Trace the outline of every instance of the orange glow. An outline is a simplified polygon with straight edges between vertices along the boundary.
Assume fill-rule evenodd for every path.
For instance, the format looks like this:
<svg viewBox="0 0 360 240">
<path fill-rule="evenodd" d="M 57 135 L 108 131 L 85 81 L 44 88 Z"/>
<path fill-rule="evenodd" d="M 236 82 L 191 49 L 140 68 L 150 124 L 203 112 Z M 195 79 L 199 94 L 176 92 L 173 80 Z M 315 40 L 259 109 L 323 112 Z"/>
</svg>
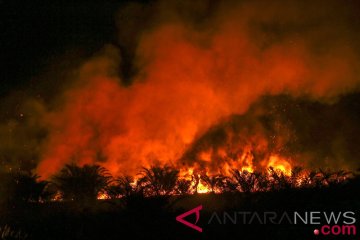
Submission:
<svg viewBox="0 0 360 240">
<path fill-rule="evenodd" d="M 203 194 L 211 192 L 210 191 L 210 190 L 207 186 L 203 184 L 201 180 L 200 180 L 198 185 L 197 188 L 197 193 Z"/>
<path fill-rule="evenodd" d="M 199 155 L 199 159 L 207 162 L 211 162 L 211 157 L 212 153 L 210 152 L 201 152 Z"/>
<path fill-rule="evenodd" d="M 251 173 L 254 172 L 253 168 L 250 166 L 246 166 L 248 167 L 243 167 L 242 166 L 241 171 L 246 171 Z"/>
<path fill-rule="evenodd" d="M 62 201 L 63 199 L 61 194 L 58 190 L 58 193 L 57 191 L 53 197 L 52 197 L 51 201 Z"/>
<path fill-rule="evenodd" d="M 193 170 L 195 169 L 191 167 L 189 168 L 182 168 L 180 171 L 180 175 L 179 173 L 180 178 L 188 180 L 192 181 L 191 182 L 190 188 L 193 190 L 190 192 L 194 193 L 196 192 L 199 193 L 208 193 L 211 191 L 209 187 L 205 185 L 201 179 L 200 180 L 201 175 L 197 170 Z M 195 186 L 197 181 L 198 181 L 198 183 L 195 190 Z"/>
<path fill-rule="evenodd" d="M 290 176 L 292 168 L 290 163 L 286 160 L 276 155 L 271 155 L 269 161 L 267 164 L 267 168 L 272 167 L 276 170 L 283 172 L 285 175 Z"/>
<path fill-rule="evenodd" d="M 331 54 L 315 54 L 310 46 L 320 45 L 307 42 L 307 38 L 299 39 L 299 35 L 273 36 L 268 42 L 263 39 L 265 35 L 271 35 L 254 28 L 269 20 L 266 14 L 257 15 L 253 4 L 242 7 L 235 7 L 226 11 L 226 15 L 217 17 L 209 30 L 196 31 L 186 23 L 175 22 L 158 24 L 141 35 L 136 49 L 135 64 L 139 71 L 130 84 L 125 86 L 122 79 L 116 74 L 121 61 L 116 47 L 105 47 L 102 53 L 82 65 L 74 75 L 73 83 L 59 98 L 56 105 L 43 117 L 49 135 L 41 148 L 41 161 L 37 168 L 37 173 L 46 179 L 57 173 L 65 164 L 74 163 L 79 165 L 90 164 L 99 164 L 108 169 L 114 177 L 123 174 L 136 175 L 139 168 L 157 164 L 163 165 L 170 164 L 183 168 L 194 168 L 200 158 L 201 168 L 210 172 L 221 171 L 227 173 L 233 168 L 254 172 L 271 166 L 289 175 L 291 166 L 289 162 L 269 152 L 263 153 L 260 159 L 255 159 L 251 150 L 265 148 L 269 145 L 260 128 L 259 133 L 249 137 L 252 145 L 241 142 L 234 146 L 229 145 L 230 150 L 207 145 L 205 150 L 199 148 L 195 159 L 189 159 L 184 167 L 180 161 L 187 150 L 210 129 L 223 121 L 226 117 L 245 114 L 251 105 L 265 95 L 288 94 L 297 97 L 307 97 L 324 100 L 331 99 L 355 86 L 352 76 L 356 71 L 352 67 L 356 62 L 351 49 L 333 48 Z M 198 191 L 208 191 L 199 184 Z M 229 131 L 228 135 L 236 139 L 233 132 Z M 258 163 L 268 159 L 263 166 Z M 278 37 L 281 41 L 273 43 Z"/>
<path fill-rule="evenodd" d="M 242 162 L 241 170 L 243 171 L 254 172 L 254 169 L 253 162 L 254 157 L 251 153 L 250 155 L 251 150 L 252 150 L 250 146 L 248 146 L 243 149 L 245 149 L 242 155 L 239 160 Z"/>
<path fill-rule="evenodd" d="M 97 197 L 98 200 L 103 200 L 110 199 L 110 196 L 108 194 L 104 193 L 99 193 Z"/>
<path fill-rule="evenodd" d="M 191 166 L 190 168 L 185 168 L 181 169 L 179 174 L 180 178 L 183 178 L 187 180 L 192 180 L 192 178 L 194 170 Z"/>
</svg>

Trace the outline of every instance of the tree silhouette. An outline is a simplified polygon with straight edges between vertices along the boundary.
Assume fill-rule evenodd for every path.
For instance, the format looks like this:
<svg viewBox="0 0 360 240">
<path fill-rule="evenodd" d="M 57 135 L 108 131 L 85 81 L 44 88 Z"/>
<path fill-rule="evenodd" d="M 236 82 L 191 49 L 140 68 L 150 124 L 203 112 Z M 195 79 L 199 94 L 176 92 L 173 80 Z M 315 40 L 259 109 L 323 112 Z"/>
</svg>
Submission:
<svg viewBox="0 0 360 240">
<path fill-rule="evenodd" d="M 302 181 L 303 181 L 301 174 L 303 170 L 301 167 L 297 166 L 293 168 L 292 167 L 290 179 L 291 186 L 295 188 L 296 187 L 298 187 L 302 185 Z"/>
<path fill-rule="evenodd" d="M 267 191 L 269 190 L 270 180 L 267 174 L 266 173 L 258 172 L 254 172 L 253 174 L 255 175 L 256 181 L 256 191 Z"/>
<path fill-rule="evenodd" d="M 291 179 L 292 178 L 288 176 L 284 174 L 285 173 L 281 171 L 273 168 L 274 167 L 269 167 L 269 171 L 270 185 L 271 190 L 275 190 L 290 189 L 292 186 Z"/>
<path fill-rule="evenodd" d="M 315 188 L 320 188 L 322 186 L 322 182 L 321 177 L 317 171 L 311 170 L 313 171 L 308 172 L 302 179 L 302 183 L 301 186 L 303 187 L 312 188 L 317 187 Z"/>
<path fill-rule="evenodd" d="M 331 186 L 342 182 L 346 180 L 351 173 L 343 170 L 333 172 L 329 170 L 327 170 L 319 169 L 319 176 L 322 186 Z"/>
<path fill-rule="evenodd" d="M 335 171 L 334 174 L 335 179 L 334 184 L 341 183 L 347 180 L 348 178 L 349 180 L 350 175 L 353 175 L 353 173 L 349 171 L 341 170 L 337 171 Z"/>
<path fill-rule="evenodd" d="M 230 171 L 232 178 L 237 185 L 240 189 L 242 191 L 247 193 L 255 191 L 256 187 L 256 175 L 253 173 L 246 171 L 240 171 L 236 169 L 233 169 Z"/>
<path fill-rule="evenodd" d="M 104 191 L 110 182 L 111 177 L 106 169 L 98 165 L 85 165 L 82 167 L 77 166 L 73 164 L 66 165 L 60 172 L 59 174 L 54 177 L 54 182 L 58 188 L 62 195 L 63 199 L 68 200 L 82 201 L 87 200 L 96 200 L 99 193 Z"/>
<path fill-rule="evenodd" d="M 216 189 L 217 190 L 221 192 L 222 192 L 225 186 L 225 176 L 218 174 L 220 175 L 207 176 L 209 175 L 204 174 L 202 176 L 201 174 L 201 179 L 205 184 L 205 185 L 209 187 L 211 193 L 215 193 Z"/>
<path fill-rule="evenodd" d="M 124 175 L 126 176 L 121 176 L 115 179 L 115 180 L 112 185 L 108 186 L 106 190 L 111 199 L 117 198 L 124 197 L 130 197 L 130 196 L 138 193 L 141 192 L 141 186 L 135 183 L 134 178 L 130 176 Z"/>
<path fill-rule="evenodd" d="M 191 180 L 192 184 L 191 184 L 192 186 L 191 187 L 194 193 L 197 194 L 198 188 L 198 186 L 200 182 L 200 174 L 196 173 L 198 172 L 193 172 L 191 176 Z"/>
<path fill-rule="evenodd" d="M 157 196 L 164 195 L 168 195 L 174 191 L 178 179 L 179 171 L 169 166 L 162 166 L 164 167 L 157 166 L 153 166 L 149 168 L 144 167 L 140 173 L 141 177 L 138 181 L 139 186 L 143 188 L 147 196 L 148 195 L 153 195 Z"/>
<path fill-rule="evenodd" d="M 187 194 L 191 193 L 190 192 L 191 187 L 192 183 L 192 181 L 191 180 L 183 179 L 178 179 L 177 183 L 176 184 L 176 192 L 182 195 Z"/>
<path fill-rule="evenodd" d="M 40 177 L 36 174 L 34 174 L 29 171 L 11 171 L 9 172 L 4 172 L 0 174 L 0 179 L 1 183 L 0 186 L 0 190 L 1 196 L 6 196 L 6 199 L 2 199 L 2 201 L 15 203 L 16 202 L 38 202 L 43 198 L 44 190 L 48 183 L 47 181 L 37 181 Z"/>
</svg>

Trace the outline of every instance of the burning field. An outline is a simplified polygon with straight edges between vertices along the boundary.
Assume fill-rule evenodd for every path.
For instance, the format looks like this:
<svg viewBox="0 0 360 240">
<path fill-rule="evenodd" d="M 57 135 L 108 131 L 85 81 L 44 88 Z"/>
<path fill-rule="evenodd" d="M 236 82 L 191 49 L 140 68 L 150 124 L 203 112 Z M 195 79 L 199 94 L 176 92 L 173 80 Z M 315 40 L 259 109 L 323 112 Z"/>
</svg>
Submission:
<svg viewBox="0 0 360 240">
<path fill-rule="evenodd" d="M 75 239 L 90 239 L 85 226 L 97 211 L 115 216 L 125 213 L 118 221 L 122 223 L 128 218 L 126 209 L 171 208 L 170 215 L 156 217 L 173 219 L 173 213 L 201 202 L 231 202 L 223 208 L 260 206 L 260 202 L 272 204 L 292 190 L 298 199 L 313 197 L 320 205 L 327 201 L 314 196 L 346 195 L 358 188 L 360 161 L 360 3 L 352 1 L 267 1 L 263 0 L 191 1 L 82 1 L 78 3 L 28 4 L 4 0 L 0 5 L 4 5 L 3 56 L 6 63 L 1 75 L 0 108 L 0 203 L 5 218 L 0 220 L 0 236 L 46 239 L 55 239 L 50 226 L 44 236 L 35 230 L 47 224 L 40 219 L 31 225 L 31 210 L 41 219 L 51 218 L 43 212 L 48 211 L 62 219 L 71 218 L 75 223 L 84 222 Z M 74 220 L 83 209 L 90 215 L 88 220 Z M 327 208 L 343 206 L 341 199 L 325 204 Z M 359 206 L 359 199 L 350 197 L 350 209 Z M 117 207 L 98 207 L 100 199 Z M 18 214 L 26 215 L 24 223 L 17 223 Z M 78 205 L 83 201 L 86 211 Z M 69 214 L 74 207 L 76 213 Z"/>
</svg>

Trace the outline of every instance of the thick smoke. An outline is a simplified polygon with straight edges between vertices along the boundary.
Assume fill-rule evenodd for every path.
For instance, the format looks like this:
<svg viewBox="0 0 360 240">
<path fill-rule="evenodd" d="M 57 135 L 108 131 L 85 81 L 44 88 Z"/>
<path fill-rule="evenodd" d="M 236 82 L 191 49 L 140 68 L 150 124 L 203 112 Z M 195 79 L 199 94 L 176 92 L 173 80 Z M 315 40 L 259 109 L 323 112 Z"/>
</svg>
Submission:
<svg viewBox="0 0 360 240">
<path fill-rule="evenodd" d="M 55 107 L 41 115 L 41 125 L 46 127 L 48 135 L 36 148 L 40 149 L 38 171 L 40 175 L 47 177 L 56 172 L 66 163 L 73 162 L 78 164 L 99 163 L 115 174 L 122 172 L 132 173 L 141 166 L 157 163 L 177 164 L 182 163 L 190 164 L 196 161 L 196 150 L 215 143 L 219 146 L 233 138 L 233 145 L 238 147 L 251 141 L 256 145 L 266 144 L 264 149 L 288 156 L 303 152 L 304 165 L 317 166 L 311 163 L 315 158 L 325 156 L 316 149 L 301 147 L 302 141 L 292 141 L 300 131 L 286 122 L 287 115 L 274 115 L 280 127 L 274 127 L 272 121 L 267 125 L 250 111 L 260 105 L 264 108 L 278 105 L 269 105 L 263 96 L 287 95 L 286 101 L 301 99 L 323 105 L 336 102 L 340 96 L 359 91 L 359 35 L 352 23 L 356 18 L 352 6 L 342 1 L 273 1 L 215 1 L 161 1 L 144 4 L 130 4 L 119 11 L 118 20 L 118 40 L 116 44 L 105 46 L 102 51 L 82 65 L 74 76 L 72 84 L 54 98 Z M 218 128 L 229 121 L 232 127 L 223 131 L 239 128 L 231 133 L 241 135 L 230 138 L 226 132 L 215 141 L 207 140 L 214 136 L 209 129 Z M 332 157 L 327 164 L 349 167 L 346 161 L 347 153 L 343 156 Z M 346 149 L 348 145 L 333 143 L 330 153 L 342 154 L 335 149 Z M 305 132 L 309 120 L 321 125 L 321 119 L 310 120 L 314 115 L 308 115 L 303 123 Z M 274 144 L 268 141 L 270 135 L 276 135 L 278 140 Z M 259 159 L 269 153 L 258 151 Z M 220 161 L 214 160 L 210 165 L 220 165 Z M 335 164 L 340 158 L 342 164 Z"/>
<path fill-rule="evenodd" d="M 265 169 L 271 156 L 281 156 L 294 166 L 311 168 L 355 169 L 359 167 L 358 161 L 360 154 L 357 146 L 360 140 L 360 128 L 357 123 L 360 118 L 360 99 L 359 94 L 345 96 L 339 101 L 333 104 L 326 104 L 305 99 L 293 98 L 287 95 L 265 96 L 256 101 L 245 114 L 232 116 L 211 128 L 191 145 L 182 158 L 180 162 L 188 166 L 196 165 L 202 167 L 206 167 L 211 171 L 216 172 L 220 170 L 223 165 L 246 167 L 250 164 L 256 170 L 261 171 Z"/>
</svg>

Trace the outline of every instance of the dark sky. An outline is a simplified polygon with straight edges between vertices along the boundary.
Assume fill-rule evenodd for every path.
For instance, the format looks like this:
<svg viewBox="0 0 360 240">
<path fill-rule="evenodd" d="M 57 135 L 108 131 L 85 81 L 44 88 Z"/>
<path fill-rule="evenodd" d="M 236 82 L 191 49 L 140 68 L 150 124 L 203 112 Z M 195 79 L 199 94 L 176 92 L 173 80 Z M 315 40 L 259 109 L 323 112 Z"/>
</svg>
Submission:
<svg viewBox="0 0 360 240">
<path fill-rule="evenodd" d="M 115 24 L 115 14 L 118 9 L 125 1 L 108 0 L 104 1 L 99 0 L 61 1 L 57 0 L 53 1 L 44 1 L 38 0 L 30 1 L 8 0 L 2 0 L 0 3 L 0 50 L 1 54 L 0 89 L 0 96 L 6 94 L 13 89 L 25 86 L 28 81 L 33 77 L 41 73 L 56 56 L 66 54 L 66 51 L 76 51 L 78 54 L 86 56 L 94 52 L 108 42 L 113 41 L 116 33 Z"/>
</svg>

